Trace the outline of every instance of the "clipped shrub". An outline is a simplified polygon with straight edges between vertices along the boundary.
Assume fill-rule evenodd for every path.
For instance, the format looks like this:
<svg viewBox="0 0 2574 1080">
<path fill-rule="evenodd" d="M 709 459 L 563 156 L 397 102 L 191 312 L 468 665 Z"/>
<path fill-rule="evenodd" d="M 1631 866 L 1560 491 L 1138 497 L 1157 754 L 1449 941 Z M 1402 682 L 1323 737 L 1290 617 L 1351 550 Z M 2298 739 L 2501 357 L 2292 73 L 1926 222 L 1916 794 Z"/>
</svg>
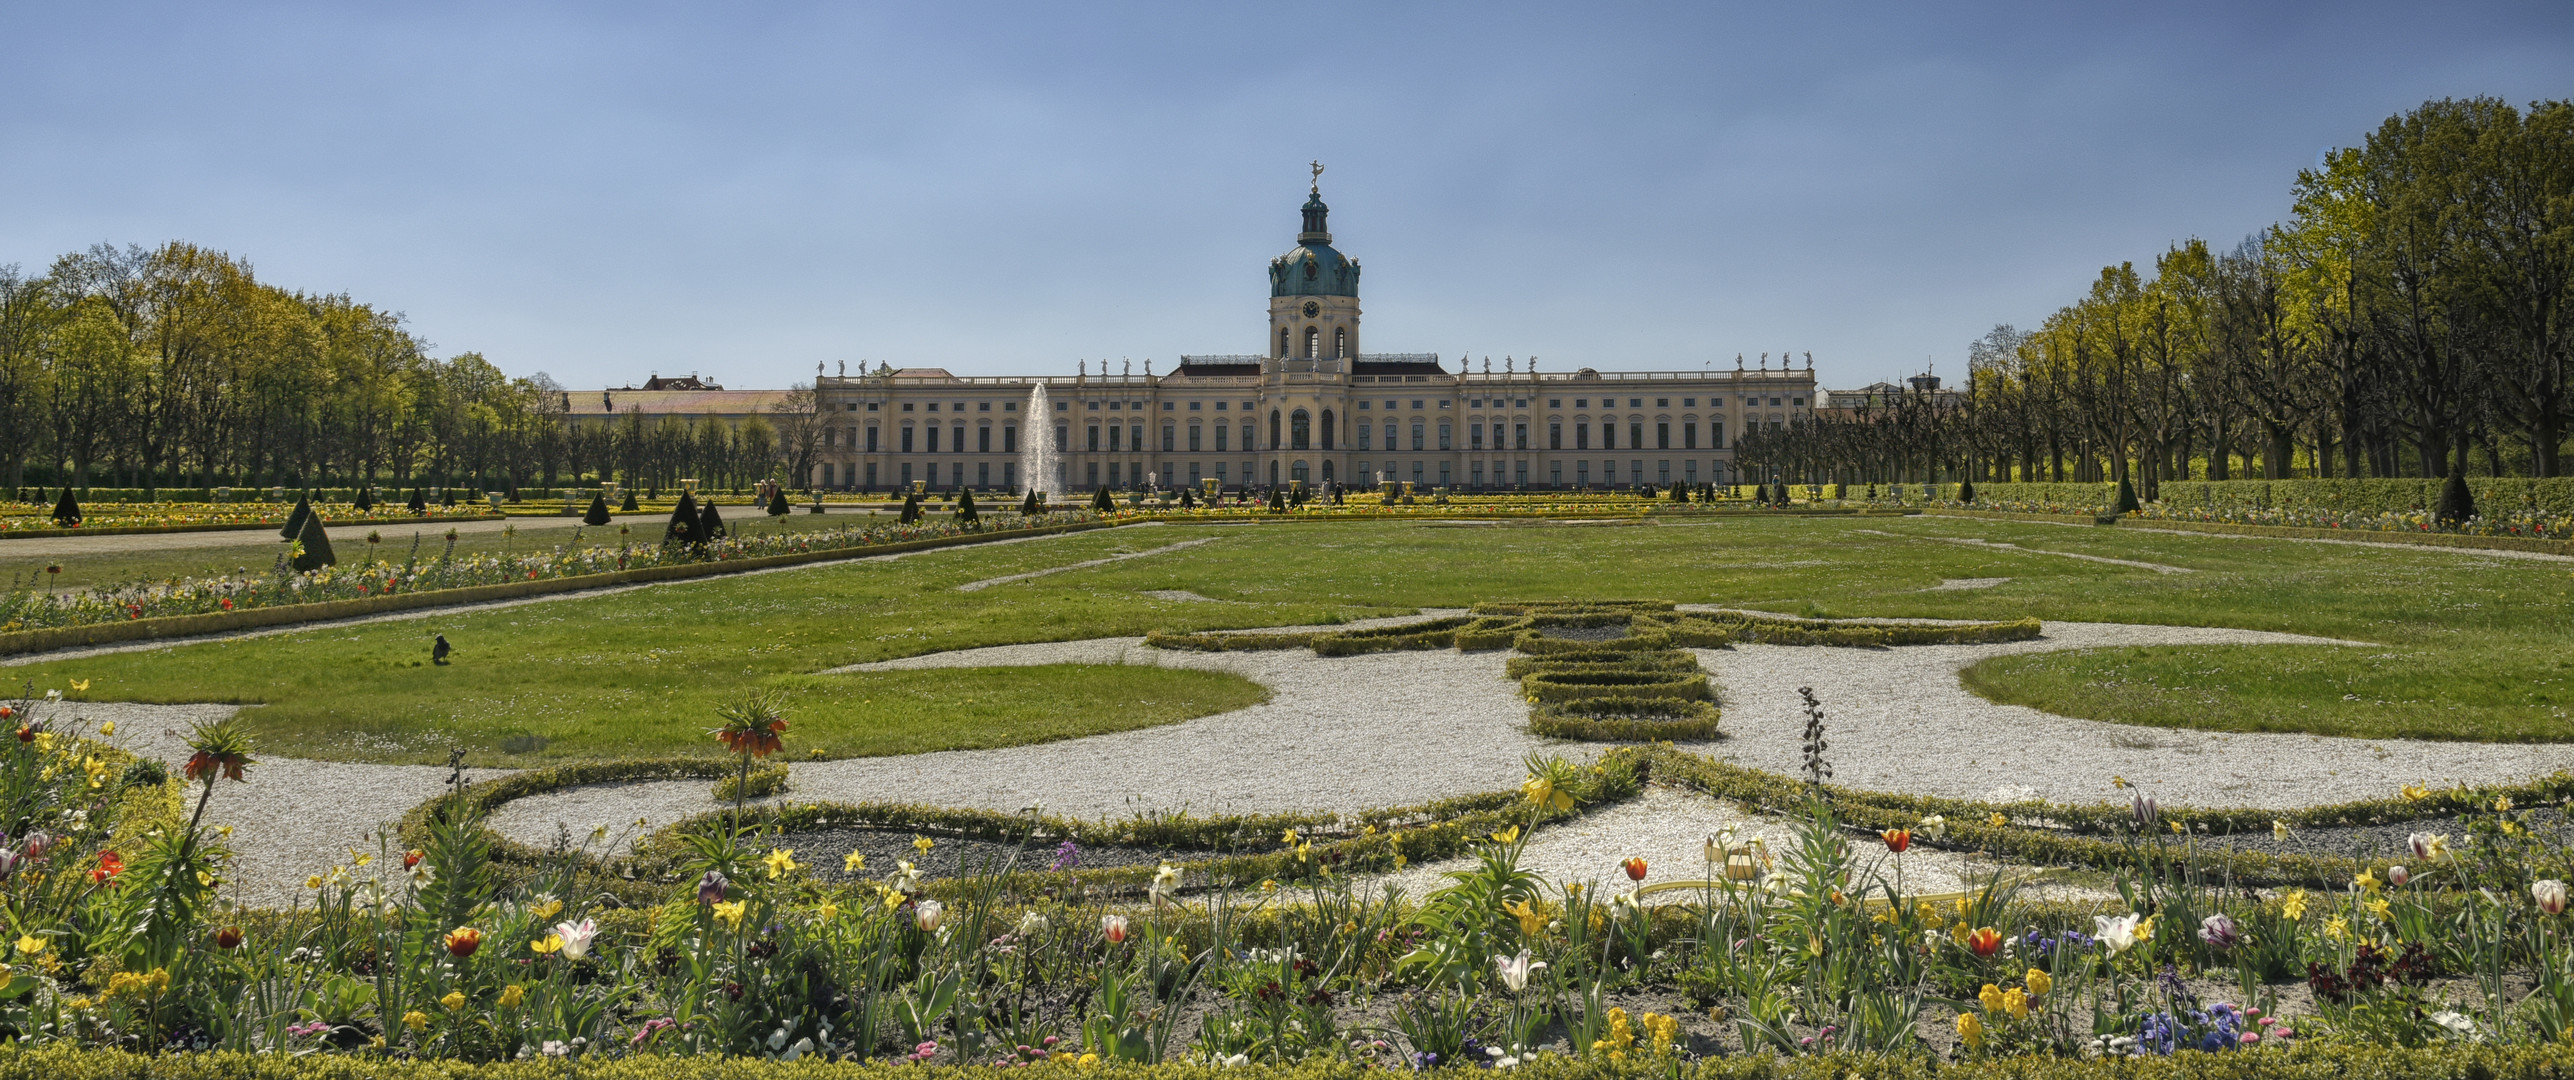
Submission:
<svg viewBox="0 0 2574 1080">
<path fill-rule="evenodd" d="M 2119 483 L 2115 502 L 2111 512 L 2122 515 L 2134 513 L 2140 510 L 2141 506 L 2132 483 L 2129 479 L 2122 478 Z"/>
<path fill-rule="evenodd" d="M 77 525 L 82 519 L 82 513 L 71 487 L 66 485 L 51 514 L 51 518 L 58 526 L 67 528 Z"/>
<path fill-rule="evenodd" d="M 1569 657 L 1589 657 L 1611 659 L 1670 649 L 1673 643 L 1667 632 L 1650 630 L 1621 637 L 1602 640 L 1548 637 L 1533 629 L 1520 633 L 1512 643 L 1513 648 L 1524 654 Z"/>
<path fill-rule="evenodd" d="M 1441 649 L 1454 647 L 1458 630 L 1473 621 L 1472 616 L 1451 616 L 1421 622 L 1373 629 L 1336 632 L 1317 635 L 1310 645 L 1319 656 L 1344 656 L 1375 652 Z"/>
<path fill-rule="evenodd" d="M 1975 502 L 1975 489 L 1972 480 L 1961 481 L 1957 495 L 1957 500 L 1962 503 L 1971 504 Z"/>
<path fill-rule="evenodd" d="M 375 504 L 370 488 L 362 485 L 356 489 L 352 502 L 353 508 L 361 514 L 370 511 Z"/>
<path fill-rule="evenodd" d="M 2476 516 L 2475 500 L 2461 472 L 2453 472 L 2442 484 L 2435 516 L 2440 523 L 2453 526 Z"/>
<path fill-rule="evenodd" d="M 898 523 L 907 525 L 918 523 L 921 518 L 921 498 L 919 493 L 906 493 L 898 519 Z"/>
<path fill-rule="evenodd" d="M 1145 644 L 1155 648 L 1206 652 L 1275 650 L 1307 647 L 1320 632 L 1171 633 L 1155 631 L 1146 634 Z"/>
<path fill-rule="evenodd" d="M 300 498 L 290 513 L 280 532 L 281 539 L 292 540 L 303 537 L 305 523 L 313 514 L 309 495 Z"/>
<path fill-rule="evenodd" d="M 720 516 L 715 502 L 710 498 L 704 505 L 699 518 L 699 527 L 698 538 L 700 542 L 724 539 L 728 531 Z"/>
<path fill-rule="evenodd" d="M 1114 511 L 1114 505 L 1108 488 L 1104 484 L 1097 489 L 1092 502 L 1092 510 L 1102 513 L 1110 513 Z"/>
<path fill-rule="evenodd" d="M 1696 658 L 1681 650 L 1660 650 L 1621 658 L 1593 658 L 1542 656 L 1519 656 L 1510 658 L 1505 665 L 1505 676 L 1514 679 L 1523 679 L 1532 673 L 1586 673 L 1619 672 L 1639 673 L 1700 671 Z"/>
<path fill-rule="evenodd" d="M 1589 601 L 1506 601 L 1477 603 L 1469 610 L 1475 615 L 1546 615 L 1559 616 L 1592 614 L 1613 615 L 1620 613 L 1671 611 L 1676 608 L 1675 602 L 1666 600 L 1593 600 Z M 1559 625 L 1610 625 L 1609 621 L 1585 624 L 1554 624 Z"/>
<path fill-rule="evenodd" d="M 591 526 L 603 526 L 611 522 L 610 512 L 605 502 L 603 493 L 594 493 L 594 497 L 583 518 L 585 524 Z"/>
<path fill-rule="evenodd" d="M 414 487 L 405 508 L 417 516 L 424 516 L 427 512 L 427 504 L 421 488 Z"/>
<path fill-rule="evenodd" d="M 1268 502 L 1268 509 L 1274 513 L 1282 513 L 1286 511 L 1287 505 L 1283 491 L 1276 489 L 1271 490 Z"/>
<path fill-rule="evenodd" d="M 783 485 L 773 487 L 765 509 L 766 514 L 773 517 L 783 517 L 791 512 L 785 495 Z"/>
<path fill-rule="evenodd" d="M 1539 672 L 1522 677 L 1523 695 L 1536 704 L 1568 702 L 1603 697 L 1665 698 L 1687 700 L 1713 700 L 1713 691 L 1704 675 L 1696 671 L 1666 672 L 1617 670 L 1590 672 Z"/>
<path fill-rule="evenodd" d="M 627 513 L 639 512 L 640 508 L 636 495 L 632 489 L 628 489 L 624 494 L 620 510 Z"/>
<path fill-rule="evenodd" d="M 336 557 L 318 514 L 306 513 L 303 519 L 303 530 L 299 539 L 301 548 L 290 564 L 297 572 L 308 572 L 336 564 Z"/>
<path fill-rule="evenodd" d="M 1602 696 L 1574 702 L 1540 704 L 1530 710 L 1529 732 L 1545 737 L 1606 742 L 1703 741 L 1717 737 L 1721 711 L 1711 701 L 1615 696 Z"/>
<path fill-rule="evenodd" d="M 1517 636 L 1532 625 L 1530 617 L 1481 616 L 1459 629 L 1455 636 L 1455 646 L 1462 651 L 1485 651 L 1509 648 Z"/>
<path fill-rule="evenodd" d="M 960 488 L 954 515 L 954 519 L 961 524 L 978 524 L 979 515 L 970 489 Z"/>
<path fill-rule="evenodd" d="M 1044 512 L 1043 507 L 1037 492 L 1032 489 L 1027 492 L 1020 508 L 1020 513 L 1024 515 L 1036 515 Z"/>
<path fill-rule="evenodd" d="M 712 786 L 712 796 L 719 802 L 730 802 L 738 798 L 757 799 L 784 792 L 789 790 L 789 768 L 783 761 L 754 766 L 746 776 L 739 773 L 728 774 Z"/>
<path fill-rule="evenodd" d="M 701 541 L 699 512 L 692 494 L 683 492 L 666 524 L 664 543 L 692 543 Z"/>
</svg>

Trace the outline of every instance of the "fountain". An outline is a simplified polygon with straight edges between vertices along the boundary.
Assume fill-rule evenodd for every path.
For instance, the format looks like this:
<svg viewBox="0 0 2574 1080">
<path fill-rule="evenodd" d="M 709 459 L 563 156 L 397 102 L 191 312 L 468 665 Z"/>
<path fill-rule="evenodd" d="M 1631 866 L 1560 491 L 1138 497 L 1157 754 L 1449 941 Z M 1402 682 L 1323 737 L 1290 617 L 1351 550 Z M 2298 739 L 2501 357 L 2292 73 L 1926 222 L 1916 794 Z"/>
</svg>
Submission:
<svg viewBox="0 0 2574 1080">
<path fill-rule="evenodd" d="M 1052 410 L 1046 384 L 1038 379 L 1032 387 L 1026 404 L 1022 428 L 1020 472 L 1024 490 L 1041 492 L 1057 482 L 1058 454 L 1053 442 Z"/>
</svg>

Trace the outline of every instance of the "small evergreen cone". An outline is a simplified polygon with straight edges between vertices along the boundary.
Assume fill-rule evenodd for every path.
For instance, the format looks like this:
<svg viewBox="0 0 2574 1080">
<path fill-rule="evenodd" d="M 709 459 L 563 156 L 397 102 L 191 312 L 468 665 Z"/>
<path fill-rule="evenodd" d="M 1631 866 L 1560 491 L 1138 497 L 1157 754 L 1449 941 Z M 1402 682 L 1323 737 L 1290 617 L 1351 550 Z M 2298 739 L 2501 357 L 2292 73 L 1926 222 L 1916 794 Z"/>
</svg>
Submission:
<svg viewBox="0 0 2574 1080">
<path fill-rule="evenodd" d="M 302 497 L 293 508 L 280 533 L 282 539 L 292 540 L 301 538 L 306 522 L 313 514 L 309 497 Z"/>
<path fill-rule="evenodd" d="M 1095 511 L 1105 513 L 1114 511 L 1113 501 L 1107 486 L 1103 485 L 1096 490 L 1091 509 Z"/>
<path fill-rule="evenodd" d="M 781 485 L 772 489 L 771 497 L 766 510 L 767 514 L 774 517 L 784 516 L 790 513 L 789 505 L 785 496 L 783 486 Z"/>
<path fill-rule="evenodd" d="M 627 513 L 639 512 L 639 506 L 636 494 L 629 488 L 624 494 L 620 510 Z"/>
<path fill-rule="evenodd" d="M 353 500 L 353 508 L 361 513 L 369 512 L 375 504 L 368 487 L 362 484 L 356 488 Z"/>
<path fill-rule="evenodd" d="M 583 518 L 585 525 L 594 526 L 603 526 L 611 522 L 610 512 L 605 502 L 603 493 L 594 493 L 594 498 Z"/>
<path fill-rule="evenodd" d="M 1690 501 L 1686 485 L 1675 485 L 1669 490 L 1669 500 L 1675 503 L 1686 503 Z"/>
<path fill-rule="evenodd" d="M 81 510 L 74 496 L 72 488 L 66 485 L 51 515 L 57 526 L 67 528 L 78 524 L 83 518 Z"/>
<path fill-rule="evenodd" d="M 308 572 L 336 564 L 336 558 L 325 529 L 317 514 L 306 514 L 300 538 L 301 551 L 293 560 L 291 565 L 297 572 Z"/>
<path fill-rule="evenodd" d="M 710 541 L 723 539 L 727 534 L 727 530 L 719 514 L 715 502 L 711 498 L 704 505 L 700 518 L 700 526 L 698 537 L 701 541 Z"/>
<path fill-rule="evenodd" d="M 2454 527 L 2464 523 L 2477 514 L 2472 493 L 2461 472 L 2450 475 L 2443 483 L 2434 516 L 2440 525 Z"/>
<path fill-rule="evenodd" d="M 2136 512 L 2141 508 L 2132 483 L 2123 477 L 2119 484 L 2116 504 L 2113 512 L 2121 515 Z"/>
<path fill-rule="evenodd" d="M 699 510 L 691 493 L 683 492 L 666 526 L 665 543 L 701 543 L 704 539 L 700 534 Z"/>
<path fill-rule="evenodd" d="M 1193 494 L 1190 489 L 1184 488 L 1181 489 L 1180 506 L 1185 509 L 1194 508 L 1195 503 Z"/>
<path fill-rule="evenodd" d="M 970 490 L 961 488 L 957 500 L 955 511 L 955 521 L 964 524 L 979 524 L 979 514 Z"/>
<path fill-rule="evenodd" d="M 417 516 L 425 516 L 427 509 L 427 504 L 421 488 L 415 487 L 412 492 L 406 508 Z"/>
<path fill-rule="evenodd" d="M 919 493 L 909 492 L 905 496 L 898 520 L 899 524 L 908 525 L 917 523 L 921 517 Z"/>
<path fill-rule="evenodd" d="M 1277 489 L 1272 489 L 1269 501 L 1269 509 L 1273 512 L 1284 512 L 1287 508 L 1283 492 Z"/>
<path fill-rule="evenodd" d="M 1027 492 L 1020 509 L 1020 514 L 1032 516 L 1044 512 L 1037 493 L 1032 489 Z"/>
<path fill-rule="evenodd" d="M 1975 490 L 1970 478 L 1961 482 L 1957 496 L 1958 501 L 1962 503 L 1971 504 L 1975 501 Z"/>
</svg>

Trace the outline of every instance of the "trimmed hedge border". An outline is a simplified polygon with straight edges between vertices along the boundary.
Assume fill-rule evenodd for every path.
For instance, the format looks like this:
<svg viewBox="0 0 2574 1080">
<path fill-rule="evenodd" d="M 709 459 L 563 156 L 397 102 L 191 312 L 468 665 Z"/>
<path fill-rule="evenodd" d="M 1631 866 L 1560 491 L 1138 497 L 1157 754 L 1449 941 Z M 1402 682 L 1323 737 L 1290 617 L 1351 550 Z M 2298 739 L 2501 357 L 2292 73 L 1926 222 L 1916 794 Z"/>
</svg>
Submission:
<svg viewBox="0 0 2574 1080">
<path fill-rule="evenodd" d="M 241 610 L 0 633 L 0 655 L 12 655 L 135 641 L 190 637 L 257 628 L 324 622 L 390 612 L 471 604 L 624 585 L 711 577 L 767 568 L 872 557 L 889 554 L 1113 527 L 1113 522 L 1076 522 L 1028 529 L 1002 530 L 874 545 L 664 566 L 315 603 L 266 606 Z"/>
<path fill-rule="evenodd" d="M 155 526 L 106 526 L 95 528 L 42 528 L 26 530 L 0 530 L 0 540 L 77 537 L 85 535 L 102 536 L 265 530 L 276 533 L 284 523 L 280 521 L 249 523 L 198 523 Z M 485 512 L 468 515 L 436 515 L 395 519 L 375 518 L 324 520 L 325 527 L 350 527 L 362 525 L 443 524 L 502 520 L 510 515 Z"/>
<path fill-rule="evenodd" d="M 1608 696 L 1623 696 L 1677 700 L 1712 700 L 1714 696 L 1704 673 L 1693 670 L 1680 672 L 1612 670 L 1608 671 L 1535 672 L 1521 678 L 1524 695 L 1534 704 L 1558 704 Z"/>
<path fill-rule="evenodd" d="M 1172 633 L 1161 631 L 1149 631 L 1145 637 L 1145 645 L 1163 649 L 1213 652 L 1279 650 L 1306 647 L 1322 632 L 1297 632 L 1275 633 L 1214 631 L 1190 633 Z"/>
<path fill-rule="evenodd" d="M 1347 656 L 1378 652 L 1445 649 L 1454 646 L 1458 631 L 1474 620 L 1469 616 L 1449 616 L 1424 621 L 1372 629 L 1316 634 L 1310 645 L 1318 656 Z"/>
<path fill-rule="evenodd" d="M 2559 541 L 2522 537 L 2482 536 L 2448 533 L 2419 533 L 2390 530 L 2330 529 L 2202 522 L 2129 516 L 2115 519 L 2134 528 L 2287 539 L 2328 539 L 2458 549 L 2518 551 L 2574 557 L 2574 541 Z M 2104 524 L 2090 517 L 2017 512 L 1942 508 L 1926 511 L 1919 516 L 2055 522 L 2090 525 Z"/>
<path fill-rule="evenodd" d="M 1617 742 L 1705 741 L 1716 737 L 1722 713 L 1713 702 L 1610 696 L 1574 702 L 1541 704 L 1530 712 L 1529 731 L 1540 736 L 1583 741 Z"/>
</svg>

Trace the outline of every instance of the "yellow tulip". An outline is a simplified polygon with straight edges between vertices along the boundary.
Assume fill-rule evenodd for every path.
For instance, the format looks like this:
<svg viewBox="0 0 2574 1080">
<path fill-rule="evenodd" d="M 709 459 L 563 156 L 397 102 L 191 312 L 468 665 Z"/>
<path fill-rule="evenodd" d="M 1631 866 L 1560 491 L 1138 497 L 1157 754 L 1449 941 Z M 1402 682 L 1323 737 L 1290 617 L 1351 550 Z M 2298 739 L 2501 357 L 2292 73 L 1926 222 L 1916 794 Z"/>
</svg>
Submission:
<svg viewBox="0 0 2574 1080">
<path fill-rule="evenodd" d="M 2041 969 L 2031 968 L 2026 972 L 2025 981 L 2029 995 L 2033 997 L 2042 997 L 2052 990 L 2052 979 L 2048 972 Z"/>
<path fill-rule="evenodd" d="M 1981 1023 L 1975 1013 L 1958 1013 L 1956 1020 L 1956 1027 L 1960 1038 L 1969 1050 L 1980 1049 L 1983 1042 L 1984 1031 Z"/>
</svg>

